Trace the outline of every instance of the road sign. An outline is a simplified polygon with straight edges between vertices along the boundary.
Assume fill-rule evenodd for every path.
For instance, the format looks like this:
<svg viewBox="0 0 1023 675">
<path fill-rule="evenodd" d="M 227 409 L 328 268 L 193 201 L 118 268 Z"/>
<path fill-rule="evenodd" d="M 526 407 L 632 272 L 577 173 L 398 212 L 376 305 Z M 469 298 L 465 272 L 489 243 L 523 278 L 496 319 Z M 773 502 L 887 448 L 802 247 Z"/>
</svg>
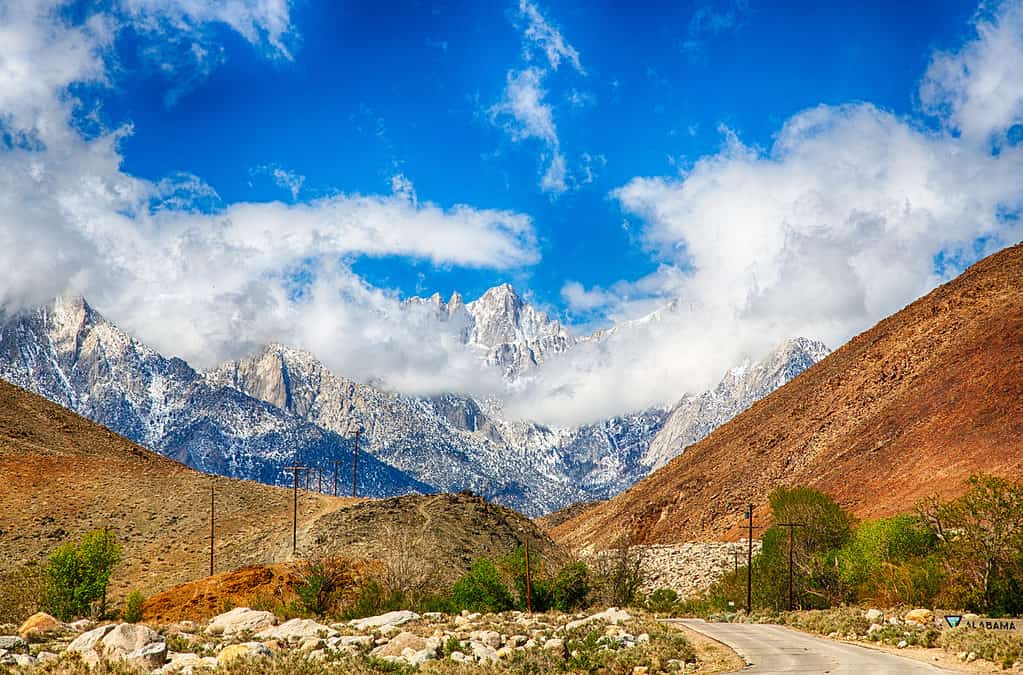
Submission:
<svg viewBox="0 0 1023 675">
<path fill-rule="evenodd" d="M 952 628 L 956 628 L 960 623 L 962 619 L 962 615 L 946 615 L 944 618 L 948 625 Z"/>
</svg>

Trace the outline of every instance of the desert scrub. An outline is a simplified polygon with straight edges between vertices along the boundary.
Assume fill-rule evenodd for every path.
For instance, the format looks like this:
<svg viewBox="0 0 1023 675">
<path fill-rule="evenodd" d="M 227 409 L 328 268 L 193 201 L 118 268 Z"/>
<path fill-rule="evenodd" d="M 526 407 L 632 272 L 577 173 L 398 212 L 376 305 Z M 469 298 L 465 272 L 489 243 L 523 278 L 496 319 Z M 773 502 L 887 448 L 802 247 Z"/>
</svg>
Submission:
<svg viewBox="0 0 1023 675">
<path fill-rule="evenodd" d="M 929 648 L 936 646 L 941 635 L 941 631 L 932 626 L 921 626 L 911 623 L 905 623 L 900 625 L 884 624 L 881 629 L 869 634 L 868 639 L 872 641 L 892 646 L 898 646 L 903 640 L 909 645 Z"/>
<path fill-rule="evenodd" d="M 826 610 L 812 610 L 796 612 L 786 612 L 781 614 L 779 622 L 799 629 L 804 631 L 827 636 L 835 633 L 843 637 L 854 637 L 866 635 L 871 622 L 865 618 L 862 611 L 856 608 L 837 608 Z"/>
<path fill-rule="evenodd" d="M 961 627 L 943 632 L 938 641 L 938 645 L 947 651 L 955 653 L 968 652 L 973 652 L 979 657 L 999 664 L 1004 668 L 1010 668 L 1018 660 L 1023 659 L 1023 637 Z"/>
<path fill-rule="evenodd" d="M 41 606 L 46 586 L 45 570 L 41 566 L 34 564 L 26 564 L 0 576 L 0 623 L 12 623 L 19 624 L 38 611 Z"/>
</svg>

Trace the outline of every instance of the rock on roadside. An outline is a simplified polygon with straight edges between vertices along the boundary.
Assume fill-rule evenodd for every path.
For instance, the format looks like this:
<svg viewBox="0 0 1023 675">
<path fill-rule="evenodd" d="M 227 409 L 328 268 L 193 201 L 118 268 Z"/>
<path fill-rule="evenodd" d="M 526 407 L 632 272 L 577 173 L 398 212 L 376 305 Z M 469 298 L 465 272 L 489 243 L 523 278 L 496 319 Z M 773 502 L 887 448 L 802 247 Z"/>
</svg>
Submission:
<svg viewBox="0 0 1023 675">
<path fill-rule="evenodd" d="M 268 628 L 276 624 L 276 618 L 272 612 L 254 610 L 244 607 L 239 607 L 213 618 L 206 627 L 206 634 L 217 636 L 222 635 L 226 637 L 237 635 L 246 631 L 254 633 Z"/>
</svg>

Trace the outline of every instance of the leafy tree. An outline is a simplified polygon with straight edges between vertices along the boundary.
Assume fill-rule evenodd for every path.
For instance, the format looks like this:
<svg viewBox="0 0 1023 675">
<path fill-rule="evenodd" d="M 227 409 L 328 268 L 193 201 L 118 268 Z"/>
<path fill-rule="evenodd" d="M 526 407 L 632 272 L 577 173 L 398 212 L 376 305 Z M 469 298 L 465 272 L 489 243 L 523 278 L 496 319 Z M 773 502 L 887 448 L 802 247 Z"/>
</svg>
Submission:
<svg viewBox="0 0 1023 675">
<path fill-rule="evenodd" d="M 992 614 L 1023 614 L 1023 484 L 988 475 L 980 474 L 967 479 L 969 490 L 958 499 L 944 504 L 933 498 L 919 505 L 919 512 L 940 542 L 940 549 L 949 577 L 957 579 L 959 599 L 965 608 Z"/>
<path fill-rule="evenodd" d="M 574 561 L 563 567 L 553 581 L 552 594 L 552 607 L 562 612 L 570 612 L 584 605 L 588 598 L 591 589 L 588 566 L 582 561 Z"/>
<path fill-rule="evenodd" d="M 938 541 L 934 533 L 918 515 L 901 515 L 893 517 L 866 521 L 858 525 L 849 540 L 837 554 L 838 575 L 852 600 L 876 600 L 883 604 L 897 604 L 901 602 L 920 604 L 930 599 L 937 593 L 941 575 L 933 562 L 925 559 L 935 551 Z"/>
<path fill-rule="evenodd" d="M 452 602 L 455 608 L 484 612 L 502 612 L 514 608 L 515 604 L 511 594 L 501 578 L 498 569 L 491 560 L 481 559 L 474 562 L 469 572 L 460 578 L 452 588 Z"/>
<path fill-rule="evenodd" d="M 51 613 L 63 620 L 69 620 L 90 614 L 95 603 L 98 615 L 106 614 L 106 594 L 112 572 L 122 557 L 122 550 L 111 533 L 101 530 L 86 533 L 80 542 L 63 544 L 51 553 L 46 569 L 46 590 L 44 596 L 44 604 Z"/>
<path fill-rule="evenodd" d="M 851 521 L 849 516 L 833 499 L 814 489 L 802 487 L 790 488 L 779 487 L 772 492 L 769 498 L 772 512 L 772 524 L 764 533 L 761 551 L 753 562 L 756 594 L 755 603 L 780 609 L 786 607 L 788 598 L 789 532 L 781 523 L 796 523 L 800 526 L 793 533 L 793 587 L 797 605 L 801 607 L 825 607 L 842 600 L 842 591 L 837 572 L 836 550 L 845 544 L 851 533 Z"/>
</svg>

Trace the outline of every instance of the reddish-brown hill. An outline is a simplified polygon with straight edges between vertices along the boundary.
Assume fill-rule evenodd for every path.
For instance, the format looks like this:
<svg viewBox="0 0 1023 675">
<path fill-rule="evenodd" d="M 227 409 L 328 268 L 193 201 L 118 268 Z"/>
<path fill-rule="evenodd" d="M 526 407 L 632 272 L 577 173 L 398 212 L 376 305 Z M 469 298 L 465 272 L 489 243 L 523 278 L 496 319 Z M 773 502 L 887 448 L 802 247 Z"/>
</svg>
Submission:
<svg viewBox="0 0 1023 675">
<path fill-rule="evenodd" d="M 252 566 L 248 573 L 220 576 L 172 591 L 150 605 L 156 616 L 207 611 L 216 598 L 262 593 L 262 587 L 245 586 L 274 564 L 291 560 L 293 491 L 253 482 L 206 475 L 147 450 L 43 398 L 0 380 L 0 587 L 9 574 L 42 562 L 53 548 L 90 530 L 108 527 L 124 547 L 124 559 L 111 578 L 114 602 L 134 588 L 148 595 L 206 577 L 209 571 L 209 510 L 211 485 L 215 486 L 216 512 L 216 572 Z M 528 540 L 534 550 L 555 559 L 562 553 L 540 529 L 515 511 L 463 495 L 413 495 L 387 500 L 333 498 L 301 490 L 299 498 L 298 555 L 355 555 L 387 561 L 398 555 L 411 555 L 424 564 L 454 575 L 467 568 L 474 555 L 502 556 Z M 11 608 L 0 599 L 0 622 L 24 619 Z"/>
<path fill-rule="evenodd" d="M 40 397 L 0 380 L 0 576 L 25 563 L 39 563 L 56 546 L 89 530 L 110 527 L 125 548 L 124 561 L 113 577 L 115 596 L 136 587 L 148 593 L 208 575 L 210 485 L 215 485 L 217 533 L 214 559 L 218 571 L 248 565 L 286 560 L 291 552 L 292 491 L 252 482 L 205 475 L 136 445 L 106 429 Z M 300 527 L 305 531 L 316 518 L 351 501 L 302 492 L 299 507 Z"/>
<path fill-rule="evenodd" d="M 551 533 L 555 539 L 576 547 L 605 546 L 626 534 L 635 542 L 658 543 L 738 537 L 745 503 L 755 504 L 762 519 L 767 495 L 778 485 L 810 485 L 826 491 L 859 517 L 873 517 L 908 511 L 919 498 L 933 494 L 950 497 L 962 491 L 964 479 L 978 470 L 1017 478 L 1023 474 L 1023 244 L 985 258 L 956 278 L 865 332 L 686 451 L 683 455 L 614 499 L 559 525 Z"/>
</svg>

